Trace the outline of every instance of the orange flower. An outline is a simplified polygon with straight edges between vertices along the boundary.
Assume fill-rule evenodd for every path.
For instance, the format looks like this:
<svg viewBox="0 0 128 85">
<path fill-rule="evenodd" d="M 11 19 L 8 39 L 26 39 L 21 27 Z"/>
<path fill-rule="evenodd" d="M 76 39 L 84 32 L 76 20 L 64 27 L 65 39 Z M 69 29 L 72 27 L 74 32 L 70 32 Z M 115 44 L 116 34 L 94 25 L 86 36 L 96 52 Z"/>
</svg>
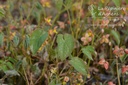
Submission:
<svg viewBox="0 0 128 85">
<path fill-rule="evenodd" d="M 90 30 L 88 30 L 85 34 L 81 39 L 81 40 L 83 43 L 83 45 L 87 45 L 88 43 L 92 41 L 92 39 L 94 36 L 93 32 Z"/>
<path fill-rule="evenodd" d="M 26 20 L 27 19 L 23 20 L 20 21 L 23 26 L 24 26 L 29 22 Z"/>
<path fill-rule="evenodd" d="M 101 28 L 105 28 L 109 23 L 109 20 L 107 19 L 103 19 L 101 23 Z"/>
<path fill-rule="evenodd" d="M 125 53 L 123 48 L 122 47 L 120 48 L 117 46 L 115 46 L 113 53 L 118 57 L 120 57 L 124 55 Z"/>
<path fill-rule="evenodd" d="M 101 59 L 100 59 L 99 63 L 97 64 L 99 64 L 103 66 L 105 66 L 103 67 L 107 70 L 109 67 L 109 63 L 103 58 Z"/>
<path fill-rule="evenodd" d="M 101 41 L 100 40 L 101 45 L 103 43 L 109 43 L 109 39 L 108 39 L 110 35 L 108 33 L 107 35 L 103 35 Z"/>
<path fill-rule="evenodd" d="M 10 40 L 14 40 L 13 39 L 16 34 L 16 32 L 10 32 Z"/>
<path fill-rule="evenodd" d="M 79 73 L 78 72 L 77 77 L 80 83 L 81 82 L 82 83 L 83 82 L 83 78 L 81 74 Z"/>
<path fill-rule="evenodd" d="M 111 12 L 111 11 L 106 8 L 103 9 L 105 10 L 103 10 L 105 14 L 104 16 L 106 17 L 110 16 Z"/>
</svg>

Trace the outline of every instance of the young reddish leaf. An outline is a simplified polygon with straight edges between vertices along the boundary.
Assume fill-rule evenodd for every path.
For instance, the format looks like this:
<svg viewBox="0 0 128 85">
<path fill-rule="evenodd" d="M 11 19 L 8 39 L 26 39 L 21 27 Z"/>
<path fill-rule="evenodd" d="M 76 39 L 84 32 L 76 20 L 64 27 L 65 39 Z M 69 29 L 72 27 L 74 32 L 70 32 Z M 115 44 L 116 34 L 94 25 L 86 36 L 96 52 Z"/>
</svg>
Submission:
<svg viewBox="0 0 128 85">
<path fill-rule="evenodd" d="M 109 80 L 108 85 L 117 85 L 115 84 L 114 84 L 111 80 L 110 82 Z"/>
<path fill-rule="evenodd" d="M 105 59 L 103 58 L 101 59 L 100 60 L 98 64 L 103 65 L 104 65 L 105 61 Z"/>
<path fill-rule="evenodd" d="M 125 53 L 128 54 L 128 49 L 125 49 Z"/>
<path fill-rule="evenodd" d="M 126 73 L 128 70 L 128 65 L 124 66 L 122 68 L 122 73 Z"/>
<path fill-rule="evenodd" d="M 109 68 L 109 63 L 103 58 L 99 60 L 101 61 L 98 62 L 98 64 L 103 66 L 106 70 Z"/>
<path fill-rule="evenodd" d="M 104 68 L 107 70 L 109 67 L 109 63 L 106 61 L 104 64 Z"/>
</svg>

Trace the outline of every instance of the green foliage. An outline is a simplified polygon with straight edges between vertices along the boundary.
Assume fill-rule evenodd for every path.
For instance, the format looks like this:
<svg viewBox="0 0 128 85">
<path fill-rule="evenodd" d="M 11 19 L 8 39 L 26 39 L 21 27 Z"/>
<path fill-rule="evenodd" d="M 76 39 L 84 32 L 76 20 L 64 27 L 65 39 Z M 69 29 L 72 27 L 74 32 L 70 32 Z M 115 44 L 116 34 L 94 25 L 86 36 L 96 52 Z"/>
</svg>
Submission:
<svg viewBox="0 0 128 85">
<path fill-rule="evenodd" d="M 28 48 L 30 45 L 30 39 L 28 35 L 26 35 L 24 40 L 23 43 L 25 49 L 29 49 Z"/>
<path fill-rule="evenodd" d="M 72 6 L 73 2 L 73 0 L 65 0 L 65 2 L 66 8 L 70 8 Z"/>
<path fill-rule="evenodd" d="M 36 4 L 36 8 L 40 10 L 42 10 L 43 9 L 42 5 L 38 2 Z"/>
<path fill-rule="evenodd" d="M 117 7 L 121 6 L 120 5 L 121 0 L 112 0 Z"/>
<path fill-rule="evenodd" d="M 42 31 L 44 30 L 38 29 L 36 30 L 31 34 L 30 41 L 30 48 L 33 54 L 34 55 L 35 55 L 41 46 L 47 38 L 48 34 L 49 33 Z"/>
<path fill-rule="evenodd" d="M 10 57 L 6 59 L 9 61 L 6 61 L 0 60 L 0 70 L 1 70 L 7 75 L 12 76 L 16 76 L 16 75 L 20 76 L 18 72 L 15 70 L 14 65 L 15 60 Z"/>
<path fill-rule="evenodd" d="M 20 66 L 25 63 L 24 62 L 22 63 L 22 60 L 18 60 L 20 61 L 17 61 L 15 65 L 15 69 L 18 70 L 22 67 Z"/>
<path fill-rule="evenodd" d="M 16 60 L 14 58 L 10 57 L 9 57 L 6 59 L 12 63 L 16 63 Z"/>
<path fill-rule="evenodd" d="M 91 60 L 93 60 L 92 55 L 93 53 L 95 56 L 95 52 L 93 47 L 91 46 L 87 46 L 83 48 L 82 47 L 82 51 L 87 58 Z"/>
<path fill-rule="evenodd" d="M 5 13 L 4 9 L 0 8 L 0 18 L 5 16 Z"/>
<path fill-rule="evenodd" d="M 17 47 L 19 43 L 19 38 L 16 34 L 16 36 L 14 36 L 13 41 L 15 47 Z"/>
<path fill-rule="evenodd" d="M 65 3 L 67 6 L 72 4 L 73 2 L 73 0 L 66 0 Z"/>
<path fill-rule="evenodd" d="M 90 5 L 88 8 L 88 9 L 91 14 L 92 18 L 94 18 L 95 20 L 97 12 L 95 8 L 96 8 L 95 5 Z"/>
<path fill-rule="evenodd" d="M 4 35 L 1 31 L 0 36 L 0 46 L 3 46 Z"/>
<path fill-rule="evenodd" d="M 118 46 L 120 43 L 120 36 L 118 32 L 113 30 L 111 30 L 111 34 L 115 40 Z"/>
<path fill-rule="evenodd" d="M 20 76 L 20 74 L 15 70 L 8 70 L 4 72 L 6 73 L 4 74 L 11 76 L 18 76 L 16 75 Z"/>
<path fill-rule="evenodd" d="M 128 0 L 125 0 L 127 4 L 128 4 Z"/>
<path fill-rule="evenodd" d="M 55 4 L 58 11 L 60 11 L 62 8 L 63 4 L 63 0 L 55 0 Z"/>
<path fill-rule="evenodd" d="M 58 46 L 57 51 L 58 49 L 58 55 L 61 60 L 65 60 L 68 56 L 70 56 L 73 50 L 74 46 L 74 40 L 72 35 L 68 34 L 63 34 L 65 35 L 59 34 L 57 37 L 57 42 Z"/>
<path fill-rule="evenodd" d="M 69 62 L 76 70 L 84 75 L 87 75 L 87 66 L 86 66 L 84 61 L 81 59 L 77 57 L 73 57 Z"/>
<path fill-rule="evenodd" d="M 53 80 L 48 84 L 51 85 L 56 85 L 55 80 Z"/>
<path fill-rule="evenodd" d="M 122 71 L 128 71 L 127 61 L 128 55 L 128 41 L 127 8 L 124 10 L 116 9 L 116 7 L 125 7 L 125 2 L 128 3 L 128 0 L 120 1 L 122 0 L 106 0 L 96 0 L 93 2 L 90 0 L 20 0 L 22 1 L 14 0 L 0 0 L 0 62 L 0 84 L 17 85 L 73 85 L 80 84 L 78 85 L 90 84 L 94 84 L 105 85 L 112 83 L 121 85 L 120 81 L 125 84 L 126 80 L 120 78 L 127 76 L 127 72 Z M 116 17 L 124 18 L 119 20 Z M 108 79 L 110 81 L 103 81 Z M 117 16 L 113 15 L 117 13 Z M 114 4 L 116 6 L 111 6 Z"/>
</svg>

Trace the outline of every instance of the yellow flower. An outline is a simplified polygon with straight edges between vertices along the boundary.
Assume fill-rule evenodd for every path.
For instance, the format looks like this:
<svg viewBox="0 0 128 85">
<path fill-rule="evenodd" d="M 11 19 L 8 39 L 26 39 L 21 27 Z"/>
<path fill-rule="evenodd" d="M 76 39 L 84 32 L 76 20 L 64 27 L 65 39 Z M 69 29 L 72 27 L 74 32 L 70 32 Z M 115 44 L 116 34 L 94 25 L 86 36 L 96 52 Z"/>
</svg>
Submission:
<svg viewBox="0 0 128 85">
<path fill-rule="evenodd" d="M 87 78 L 90 78 L 92 76 L 89 74 L 87 74 Z"/>
<path fill-rule="evenodd" d="M 16 32 L 14 32 L 13 31 L 12 36 L 15 36 Z"/>
<path fill-rule="evenodd" d="M 77 85 L 81 85 L 79 82 Z"/>
<path fill-rule="evenodd" d="M 77 79 L 82 83 L 83 81 L 83 79 Z"/>
<path fill-rule="evenodd" d="M 89 36 L 89 37 L 93 37 L 94 36 L 91 30 L 88 30 L 87 32 Z"/>
<path fill-rule="evenodd" d="M 105 0 L 101 0 L 102 3 L 105 3 Z"/>
<path fill-rule="evenodd" d="M 51 69 L 51 73 L 55 74 L 57 71 L 57 67 Z"/>
<path fill-rule="evenodd" d="M 11 32 L 10 35 L 10 40 L 12 40 L 16 34 L 16 32 Z"/>
<path fill-rule="evenodd" d="M 128 4 L 126 7 L 126 10 L 128 10 Z"/>
<path fill-rule="evenodd" d="M 48 23 L 52 22 L 51 21 L 51 19 L 49 18 L 45 18 L 45 21 Z"/>
<path fill-rule="evenodd" d="M 87 34 L 90 36 L 93 34 L 89 33 Z"/>
<path fill-rule="evenodd" d="M 51 7 L 50 2 L 45 2 L 43 5 L 42 3 L 43 7 L 46 7 L 50 8 Z"/>
<path fill-rule="evenodd" d="M 47 24 L 51 26 L 52 25 L 51 22 L 51 18 L 44 18 L 44 19 Z"/>
<path fill-rule="evenodd" d="M 73 25 L 77 24 L 77 21 L 74 19 L 72 22 Z"/>
<path fill-rule="evenodd" d="M 66 82 L 63 82 L 62 85 L 66 85 Z"/>
<path fill-rule="evenodd" d="M 53 31 L 56 35 L 58 33 L 56 29 L 53 30 Z"/>
<path fill-rule="evenodd" d="M 0 5 L 0 7 L 1 9 L 10 7 L 7 5 Z"/>
<path fill-rule="evenodd" d="M 55 26 L 54 29 L 50 29 L 49 31 L 49 35 L 51 35 L 51 36 L 58 33 L 56 29 L 57 29 L 57 26 Z"/>
<path fill-rule="evenodd" d="M 46 7 L 50 8 L 51 7 L 50 0 L 41 0 L 41 2 L 43 7 Z"/>
</svg>

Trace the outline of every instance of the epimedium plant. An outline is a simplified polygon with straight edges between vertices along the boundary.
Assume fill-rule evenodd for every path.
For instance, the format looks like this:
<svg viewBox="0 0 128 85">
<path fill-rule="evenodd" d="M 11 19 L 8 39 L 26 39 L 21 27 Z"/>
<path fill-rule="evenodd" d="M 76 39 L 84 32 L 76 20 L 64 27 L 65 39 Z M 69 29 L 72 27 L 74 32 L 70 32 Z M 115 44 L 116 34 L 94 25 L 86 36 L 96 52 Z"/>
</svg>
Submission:
<svg viewBox="0 0 128 85">
<path fill-rule="evenodd" d="M 21 0 L 18 2 L 16 0 L 12 1 L 5 1 L 5 5 L 1 5 L 0 12 L 0 19 L 2 20 L 0 26 L 0 79 L 0 84 L 19 85 L 64 85 L 109 85 L 124 85 L 128 83 L 126 79 L 128 75 L 127 73 L 128 69 L 127 63 L 128 51 L 127 46 L 128 36 L 127 32 L 128 32 L 126 20 L 121 20 L 117 23 L 113 21 L 111 21 L 110 17 L 111 10 L 106 9 L 102 10 L 105 13 L 109 13 L 106 15 L 102 15 L 101 22 L 95 14 L 95 12 L 101 12 L 97 9 L 97 5 L 103 7 L 107 5 L 104 0 L 96 0 L 99 2 L 95 3 L 88 0 L 87 1 L 83 0 L 78 1 L 72 0 L 47 0 L 33 1 L 35 0 L 27 1 Z M 107 3 L 111 3 L 117 7 L 119 7 L 121 4 L 125 6 L 120 0 L 114 0 L 110 1 L 108 0 Z M 109 27 L 108 25 L 112 23 L 121 24 L 120 27 Z M 85 23 L 94 25 L 99 22 L 102 26 L 85 26 Z M 122 16 L 122 12 L 126 17 L 127 9 L 120 11 Z M 96 9 L 89 8 L 89 12 L 86 8 L 86 5 L 90 5 Z M 92 17 L 92 19 L 87 20 L 87 16 Z M 15 6 L 12 4 L 17 3 Z M 123 2 L 127 4 L 127 1 Z M 92 4 L 97 4 L 93 6 Z M 102 18 L 106 17 L 107 19 Z M 19 4 L 21 4 L 19 8 Z M 24 11 L 27 9 L 28 11 Z"/>
</svg>

